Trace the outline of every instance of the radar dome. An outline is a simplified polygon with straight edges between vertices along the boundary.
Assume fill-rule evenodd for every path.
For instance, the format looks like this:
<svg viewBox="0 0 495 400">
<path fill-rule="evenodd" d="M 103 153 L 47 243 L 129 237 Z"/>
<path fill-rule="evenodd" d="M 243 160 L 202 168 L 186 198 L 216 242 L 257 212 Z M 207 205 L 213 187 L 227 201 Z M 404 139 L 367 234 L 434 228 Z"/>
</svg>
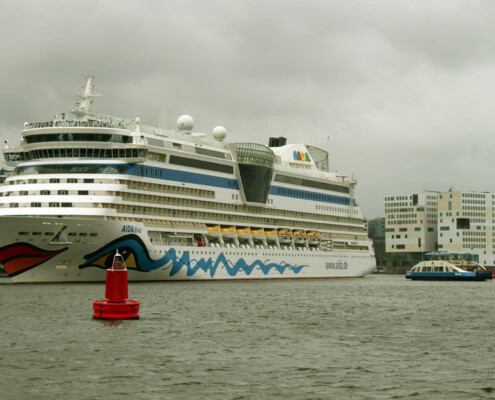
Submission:
<svg viewBox="0 0 495 400">
<path fill-rule="evenodd" d="M 219 141 L 223 141 L 225 138 L 227 133 L 226 129 L 222 126 L 218 126 L 213 129 L 213 136 L 215 140 Z"/>
<path fill-rule="evenodd" d="M 177 127 L 179 131 L 186 132 L 191 132 L 194 126 L 194 122 L 193 118 L 189 115 L 181 115 L 177 120 Z"/>
</svg>

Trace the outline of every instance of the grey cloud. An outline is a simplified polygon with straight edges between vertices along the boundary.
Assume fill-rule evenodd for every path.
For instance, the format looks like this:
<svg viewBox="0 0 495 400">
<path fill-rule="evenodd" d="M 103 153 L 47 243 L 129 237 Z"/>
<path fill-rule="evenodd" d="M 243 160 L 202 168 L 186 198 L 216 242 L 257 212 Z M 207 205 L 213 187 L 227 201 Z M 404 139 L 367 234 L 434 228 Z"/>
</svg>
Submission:
<svg viewBox="0 0 495 400">
<path fill-rule="evenodd" d="M 294 1 L 187 1 L 48 1 L 3 2 L 0 18 L 0 33 L 4 39 L 0 53 L 0 117 L 0 135 L 16 143 L 23 121 L 47 120 L 57 112 L 67 110 L 74 100 L 74 92 L 88 73 L 96 75 L 96 90 L 105 96 L 94 103 L 97 111 L 158 122 L 160 106 L 166 111 L 166 125 L 171 128 L 179 114 L 188 113 L 194 116 L 198 130 L 209 132 L 218 123 L 227 126 L 229 140 L 237 141 L 249 139 L 267 143 L 269 135 L 286 135 L 291 142 L 303 141 L 328 149 L 332 167 L 347 175 L 355 174 L 359 181 L 357 195 L 367 217 L 383 214 L 383 198 L 389 194 L 420 191 L 425 187 L 439 190 L 453 186 L 466 190 L 495 191 L 489 184 L 490 159 L 495 119 L 491 111 L 495 86 L 493 73 L 495 48 L 494 3 L 490 1 Z"/>
</svg>

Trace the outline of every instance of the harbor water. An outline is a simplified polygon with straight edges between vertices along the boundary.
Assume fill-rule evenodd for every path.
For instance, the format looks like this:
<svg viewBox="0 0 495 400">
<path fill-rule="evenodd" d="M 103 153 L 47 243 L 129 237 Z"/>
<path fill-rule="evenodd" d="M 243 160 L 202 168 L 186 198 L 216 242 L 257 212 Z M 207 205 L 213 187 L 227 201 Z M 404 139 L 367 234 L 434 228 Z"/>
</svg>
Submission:
<svg viewBox="0 0 495 400">
<path fill-rule="evenodd" d="M 104 296 L 104 284 L 0 285 L 0 399 L 267 399 L 482 399 L 495 397 L 495 359 L 493 335 L 495 331 L 495 282 L 410 282 L 402 276 L 372 275 L 362 279 L 231 282 L 135 283 L 129 285 L 130 298 L 141 301 L 140 319 L 114 322 L 92 319 L 92 302 Z"/>
</svg>

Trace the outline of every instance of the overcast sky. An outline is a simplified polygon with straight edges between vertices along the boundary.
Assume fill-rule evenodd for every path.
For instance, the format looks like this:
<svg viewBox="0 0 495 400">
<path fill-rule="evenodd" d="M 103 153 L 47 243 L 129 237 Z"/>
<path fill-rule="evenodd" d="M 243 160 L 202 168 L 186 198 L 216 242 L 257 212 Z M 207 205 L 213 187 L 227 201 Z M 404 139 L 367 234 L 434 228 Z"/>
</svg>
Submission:
<svg viewBox="0 0 495 400">
<path fill-rule="evenodd" d="M 415 193 L 425 190 L 470 190 L 495 192 L 494 165 L 495 151 L 495 1 L 349 0 L 210 0 L 206 1 L 176 0 L 20 1 L 0 0 L 0 73 L 0 137 L 18 145 L 23 121 L 49 121 L 55 113 L 67 111 L 74 102 L 75 89 L 83 84 L 86 74 L 95 75 L 96 92 L 104 94 L 95 101 L 95 110 L 123 117 L 139 117 L 154 123 L 159 123 L 160 107 L 164 110 L 166 128 L 174 128 L 177 117 L 185 113 L 192 115 L 196 122 L 195 130 L 209 133 L 217 124 L 227 127 L 229 141 L 251 140 L 267 144 L 269 136 L 286 136 L 291 143 L 303 142 L 324 148 L 330 153 L 330 168 L 358 179 L 357 198 L 367 219 L 384 215 L 384 197 L 392 194 Z"/>
</svg>

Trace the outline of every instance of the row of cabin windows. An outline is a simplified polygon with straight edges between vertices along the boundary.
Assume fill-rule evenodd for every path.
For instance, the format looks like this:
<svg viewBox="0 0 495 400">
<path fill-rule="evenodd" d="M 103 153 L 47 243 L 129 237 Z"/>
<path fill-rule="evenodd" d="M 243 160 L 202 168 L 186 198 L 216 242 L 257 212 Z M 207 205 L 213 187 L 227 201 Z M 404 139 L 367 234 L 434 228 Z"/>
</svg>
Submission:
<svg viewBox="0 0 495 400">
<path fill-rule="evenodd" d="M 454 272 L 454 269 L 450 267 L 446 266 L 425 266 L 419 267 L 421 266 L 416 266 L 411 269 L 411 272 Z"/>
<path fill-rule="evenodd" d="M 334 203 L 346 205 L 350 205 L 350 199 L 338 196 L 329 195 L 292 189 L 277 187 L 276 190 L 278 195 L 297 198 Z"/>
<path fill-rule="evenodd" d="M 42 232 L 30 232 L 22 231 L 17 233 L 20 236 L 26 236 L 30 234 L 34 236 L 38 236 L 42 235 Z M 53 236 L 55 232 L 45 232 L 44 235 L 47 236 Z M 78 235 L 76 232 L 72 232 L 68 233 L 68 236 L 76 236 Z M 83 232 L 79 233 L 79 236 L 88 236 L 88 232 Z M 89 234 L 90 237 L 95 237 L 99 234 L 94 232 Z"/>
<path fill-rule="evenodd" d="M 36 179 L 28 179 L 30 180 L 18 181 L 11 181 L 10 180 L 9 185 L 22 184 L 34 184 L 38 183 Z M 78 183 L 78 179 L 74 178 L 67 178 L 66 182 L 69 183 Z M 51 183 L 59 183 L 62 181 L 58 178 L 52 178 L 48 181 Z M 83 183 L 94 183 L 94 179 L 90 178 L 86 179 L 83 179 Z"/>
<path fill-rule="evenodd" d="M 56 194 L 59 195 L 69 195 L 68 190 L 58 190 Z M 50 190 L 41 190 L 40 193 L 40 195 L 50 195 L 52 194 Z M 79 190 L 78 193 L 78 195 L 88 195 L 89 193 L 89 191 L 83 190 Z M 28 195 L 28 192 L 26 191 L 22 191 L 18 194 L 23 195 Z"/>
<path fill-rule="evenodd" d="M 69 195 L 68 190 L 58 190 L 56 194 L 59 195 Z M 52 194 L 51 191 L 47 190 L 41 190 L 39 194 L 40 195 L 50 195 Z M 80 195 L 88 195 L 89 193 L 89 191 L 83 190 L 79 190 L 77 194 Z M 30 192 L 26 191 L 20 191 L 19 194 L 21 196 L 28 196 Z M 34 195 L 36 194 L 35 192 Z"/>
<path fill-rule="evenodd" d="M 7 162 L 25 161 L 48 158 L 145 158 L 147 150 L 145 149 L 104 149 L 82 148 L 56 148 L 54 149 L 42 149 L 16 153 L 12 152 L 7 152 L 3 154 Z"/>
<path fill-rule="evenodd" d="M 33 143 L 47 142 L 68 141 L 106 142 L 115 143 L 132 143 L 132 136 L 128 136 L 112 134 L 92 133 L 63 133 L 61 134 L 58 133 L 54 134 L 49 134 L 27 135 L 23 138 L 28 144 Z"/>
<path fill-rule="evenodd" d="M 65 203 L 53 202 L 48 203 L 49 207 L 73 207 L 73 204 L 71 203 Z M 30 205 L 30 206 L 35 208 L 42 207 L 42 204 L 39 202 L 32 202 Z M 10 203 L 10 208 L 19 208 L 19 203 Z"/>
</svg>

